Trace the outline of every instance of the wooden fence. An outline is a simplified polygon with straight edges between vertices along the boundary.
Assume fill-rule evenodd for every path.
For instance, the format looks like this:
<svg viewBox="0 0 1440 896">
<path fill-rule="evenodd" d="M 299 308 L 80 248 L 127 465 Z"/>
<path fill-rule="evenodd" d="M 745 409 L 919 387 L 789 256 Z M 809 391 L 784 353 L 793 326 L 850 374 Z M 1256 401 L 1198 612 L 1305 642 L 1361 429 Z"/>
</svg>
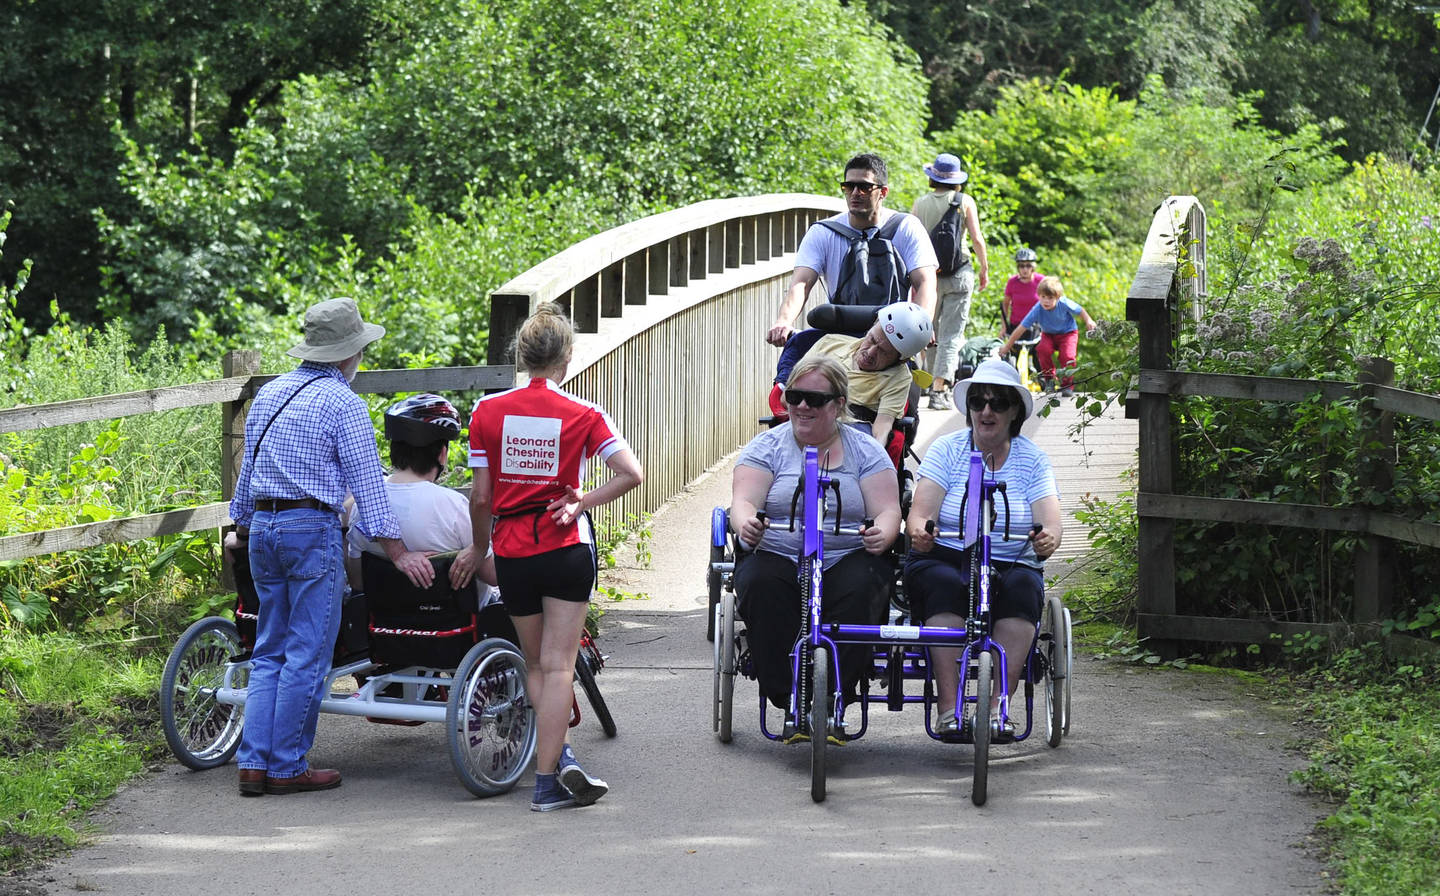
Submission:
<svg viewBox="0 0 1440 896">
<path fill-rule="evenodd" d="M 258 374 L 259 352 L 247 351 L 229 353 L 223 361 L 224 379 L 121 394 L 0 410 L 0 434 L 217 404 L 222 405 L 223 432 L 220 461 L 225 500 L 163 512 L 0 537 L 0 561 L 17 559 L 159 536 L 218 528 L 229 523 L 228 507 L 242 451 L 245 407 L 258 388 L 275 377 Z M 515 374 L 512 366 L 362 371 L 353 382 L 356 392 L 388 394 L 405 391 L 453 391 L 494 389 L 511 385 Z"/>
<path fill-rule="evenodd" d="M 1393 414 L 1408 414 L 1431 420 L 1440 419 L 1440 398 L 1393 388 L 1393 364 L 1383 359 L 1364 360 L 1362 382 L 1353 383 L 1179 372 L 1169 368 L 1182 314 L 1201 315 L 1204 297 L 1204 212 L 1194 197 L 1173 197 L 1155 213 L 1140 266 L 1127 298 L 1127 317 L 1138 323 L 1140 366 L 1139 395 L 1126 410 L 1139 417 L 1139 492 L 1137 496 L 1139 569 L 1138 634 L 1171 651 L 1179 641 L 1266 643 L 1272 635 L 1333 634 L 1336 626 L 1374 623 L 1390 614 L 1391 568 L 1383 561 L 1386 539 L 1440 548 L 1440 525 L 1406 519 L 1381 510 L 1175 495 L 1175 444 L 1172 428 L 1172 395 L 1298 403 L 1319 395 L 1328 401 L 1356 400 L 1366 441 L 1383 446 L 1361 473 L 1381 492 L 1389 486 L 1393 465 Z M 1187 615 L 1177 606 L 1174 544 L 1176 520 L 1286 526 L 1353 533 L 1362 539 L 1355 561 L 1355 592 L 1351 619 L 1339 624 Z"/>
</svg>

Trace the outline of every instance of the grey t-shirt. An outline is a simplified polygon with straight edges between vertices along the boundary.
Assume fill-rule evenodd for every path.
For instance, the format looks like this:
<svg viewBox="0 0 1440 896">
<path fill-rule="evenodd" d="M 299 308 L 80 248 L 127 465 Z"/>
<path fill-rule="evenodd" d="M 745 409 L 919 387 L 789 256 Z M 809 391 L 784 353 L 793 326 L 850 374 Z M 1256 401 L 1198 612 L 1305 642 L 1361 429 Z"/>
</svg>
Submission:
<svg viewBox="0 0 1440 896">
<path fill-rule="evenodd" d="M 789 531 L 791 503 L 804 468 L 804 449 L 796 443 L 788 422 L 755 437 L 743 450 L 736 464 L 767 471 L 774 477 L 763 508 L 769 517 L 769 527 L 762 537 L 758 549 L 793 558 L 798 557 L 803 541 L 803 513 L 800 504 L 796 504 L 795 532 Z M 845 454 L 843 465 L 828 472 L 840 485 L 841 524 L 842 528 L 856 528 L 867 516 L 860 481 L 882 472 L 894 476 L 894 468 L 887 454 L 870 435 L 852 427 L 842 425 L 840 430 Z M 834 535 L 835 498 L 832 491 L 827 503 L 824 545 L 825 558 L 824 567 L 828 569 L 849 553 L 862 548 L 862 541 L 858 535 Z M 821 468 L 825 468 L 825 454 L 820 455 Z"/>
</svg>

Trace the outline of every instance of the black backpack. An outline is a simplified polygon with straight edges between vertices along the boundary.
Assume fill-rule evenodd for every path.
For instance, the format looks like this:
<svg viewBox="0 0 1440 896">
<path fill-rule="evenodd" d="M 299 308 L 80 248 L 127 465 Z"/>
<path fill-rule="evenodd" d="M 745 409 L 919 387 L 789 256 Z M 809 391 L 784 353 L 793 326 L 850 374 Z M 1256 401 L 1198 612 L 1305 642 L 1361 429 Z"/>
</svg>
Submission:
<svg viewBox="0 0 1440 896">
<path fill-rule="evenodd" d="M 904 300 L 908 296 L 909 284 L 904 261 L 892 240 L 906 214 L 897 212 L 879 229 L 874 237 L 866 239 L 863 233 L 839 222 L 826 220 L 817 223 L 851 241 L 846 256 L 842 263 L 838 280 L 829 299 L 831 303 L 843 305 L 885 305 Z"/>
<path fill-rule="evenodd" d="M 930 237 L 938 260 L 938 273 L 943 275 L 956 273 L 970 263 L 970 258 L 963 241 L 963 193 L 954 190 L 947 209 L 930 233 Z"/>
</svg>

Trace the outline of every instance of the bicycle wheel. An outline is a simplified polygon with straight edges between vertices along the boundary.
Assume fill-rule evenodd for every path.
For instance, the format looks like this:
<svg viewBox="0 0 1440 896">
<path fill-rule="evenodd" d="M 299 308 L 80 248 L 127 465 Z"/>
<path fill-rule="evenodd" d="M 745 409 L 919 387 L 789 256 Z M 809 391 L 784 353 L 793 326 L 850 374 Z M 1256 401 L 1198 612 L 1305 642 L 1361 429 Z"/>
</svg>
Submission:
<svg viewBox="0 0 1440 896">
<path fill-rule="evenodd" d="M 988 755 L 991 738 L 991 718 L 990 705 L 992 686 L 992 670 L 993 656 L 988 650 L 978 656 L 975 682 L 976 690 L 972 728 L 974 748 L 974 764 L 972 776 L 972 803 L 976 806 L 982 806 L 986 802 L 988 781 Z"/>
<path fill-rule="evenodd" d="M 732 739 L 733 699 L 734 685 L 736 674 L 735 598 L 733 594 L 725 594 L 716 610 L 718 616 L 716 648 L 717 665 L 716 682 L 716 721 L 715 728 L 722 743 L 730 743 Z"/>
<path fill-rule="evenodd" d="M 596 681 L 586 649 L 582 648 L 575 664 L 575 677 L 579 682 L 607 737 L 615 737 L 617 733 L 616 725 Z"/>
<path fill-rule="evenodd" d="M 812 655 L 812 696 L 810 712 L 811 764 L 811 795 L 814 802 L 823 802 L 826 795 L 826 775 L 825 758 L 830 717 L 829 682 L 830 670 L 828 649 L 816 646 Z"/>
<path fill-rule="evenodd" d="M 1055 748 L 1061 744 L 1064 725 L 1064 712 L 1063 691 L 1066 679 L 1065 672 L 1066 667 L 1063 628 L 1064 621 L 1059 599 L 1052 597 L 1047 600 L 1042 616 L 1040 645 L 1046 654 L 1044 685 L 1047 742 L 1050 747 Z"/>
<path fill-rule="evenodd" d="M 168 745 L 178 760 L 188 768 L 196 770 L 215 768 L 228 762 L 237 750 L 242 735 L 244 707 L 217 703 L 216 690 L 223 685 L 232 658 L 243 650 L 235 623 L 221 617 L 207 617 L 192 624 L 179 638 L 164 667 L 160 691 L 160 704 L 164 734 Z M 248 678 L 248 665 L 236 670 L 231 682 L 234 687 L 245 688 Z"/>
<path fill-rule="evenodd" d="M 498 795 L 512 788 L 532 758 L 536 743 L 535 719 L 526 694 L 526 666 L 523 658 L 511 643 L 503 639 L 489 638 L 472 647 L 456 670 L 447 705 L 446 724 L 452 764 L 465 789 L 478 796 Z"/>
<path fill-rule="evenodd" d="M 723 546 L 717 546 L 712 544 L 710 548 L 709 563 L 707 570 L 708 605 L 707 640 L 714 641 L 716 636 L 716 622 L 715 613 L 721 598 L 722 588 L 722 574 L 717 565 L 725 560 Z"/>
</svg>

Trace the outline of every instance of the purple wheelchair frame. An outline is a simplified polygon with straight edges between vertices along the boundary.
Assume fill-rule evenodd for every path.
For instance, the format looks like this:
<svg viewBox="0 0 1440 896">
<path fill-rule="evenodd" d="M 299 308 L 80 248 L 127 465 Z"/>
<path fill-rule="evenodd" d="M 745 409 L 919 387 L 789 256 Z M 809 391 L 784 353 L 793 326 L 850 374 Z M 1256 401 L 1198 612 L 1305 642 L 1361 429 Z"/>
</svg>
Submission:
<svg viewBox="0 0 1440 896">
<path fill-rule="evenodd" d="M 978 806 L 986 802 L 989 747 L 994 733 L 1005 729 L 1009 716 L 1008 659 L 1002 646 L 991 637 L 990 596 L 991 542 L 990 511 L 996 492 L 1004 492 L 1005 483 L 986 478 L 982 453 L 971 451 L 962 529 L 957 532 L 935 532 L 933 521 L 926 528 L 939 536 L 973 540 L 979 552 L 971 587 L 977 590 L 965 628 L 884 624 L 876 625 L 822 622 L 825 517 L 828 492 L 834 489 L 838 503 L 838 484 L 821 468 L 817 448 L 807 447 L 798 499 L 802 504 L 803 542 L 797 565 L 802 601 L 801 628 L 791 654 L 792 688 L 784 733 L 771 732 L 766 723 L 767 700 L 759 698 L 761 731 L 770 740 L 779 740 L 787 733 L 808 735 L 811 746 L 812 797 L 817 803 L 825 798 L 825 747 L 830 737 L 860 738 L 868 728 L 868 703 L 886 703 L 890 711 L 899 711 L 905 703 L 924 702 L 926 732 L 934 739 L 975 745 L 972 800 Z M 844 706 L 837 649 L 839 645 L 873 645 L 889 684 L 889 695 L 869 695 L 868 680 L 862 680 L 860 728 L 852 734 L 842 732 Z M 957 693 L 955 711 L 962 724 L 959 733 L 941 734 L 932 724 L 932 697 L 928 647 L 960 647 L 961 685 Z M 1040 624 L 1026 659 L 1026 725 L 1012 739 L 1019 742 L 1030 736 L 1033 720 L 1033 685 L 1044 670 L 1037 662 Z M 997 718 L 991 720 L 990 692 L 997 670 L 1000 696 Z M 925 695 L 904 695 L 904 680 L 925 680 Z M 833 534 L 858 534 L 858 530 L 840 528 L 841 509 L 837 507 Z"/>
</svg>

